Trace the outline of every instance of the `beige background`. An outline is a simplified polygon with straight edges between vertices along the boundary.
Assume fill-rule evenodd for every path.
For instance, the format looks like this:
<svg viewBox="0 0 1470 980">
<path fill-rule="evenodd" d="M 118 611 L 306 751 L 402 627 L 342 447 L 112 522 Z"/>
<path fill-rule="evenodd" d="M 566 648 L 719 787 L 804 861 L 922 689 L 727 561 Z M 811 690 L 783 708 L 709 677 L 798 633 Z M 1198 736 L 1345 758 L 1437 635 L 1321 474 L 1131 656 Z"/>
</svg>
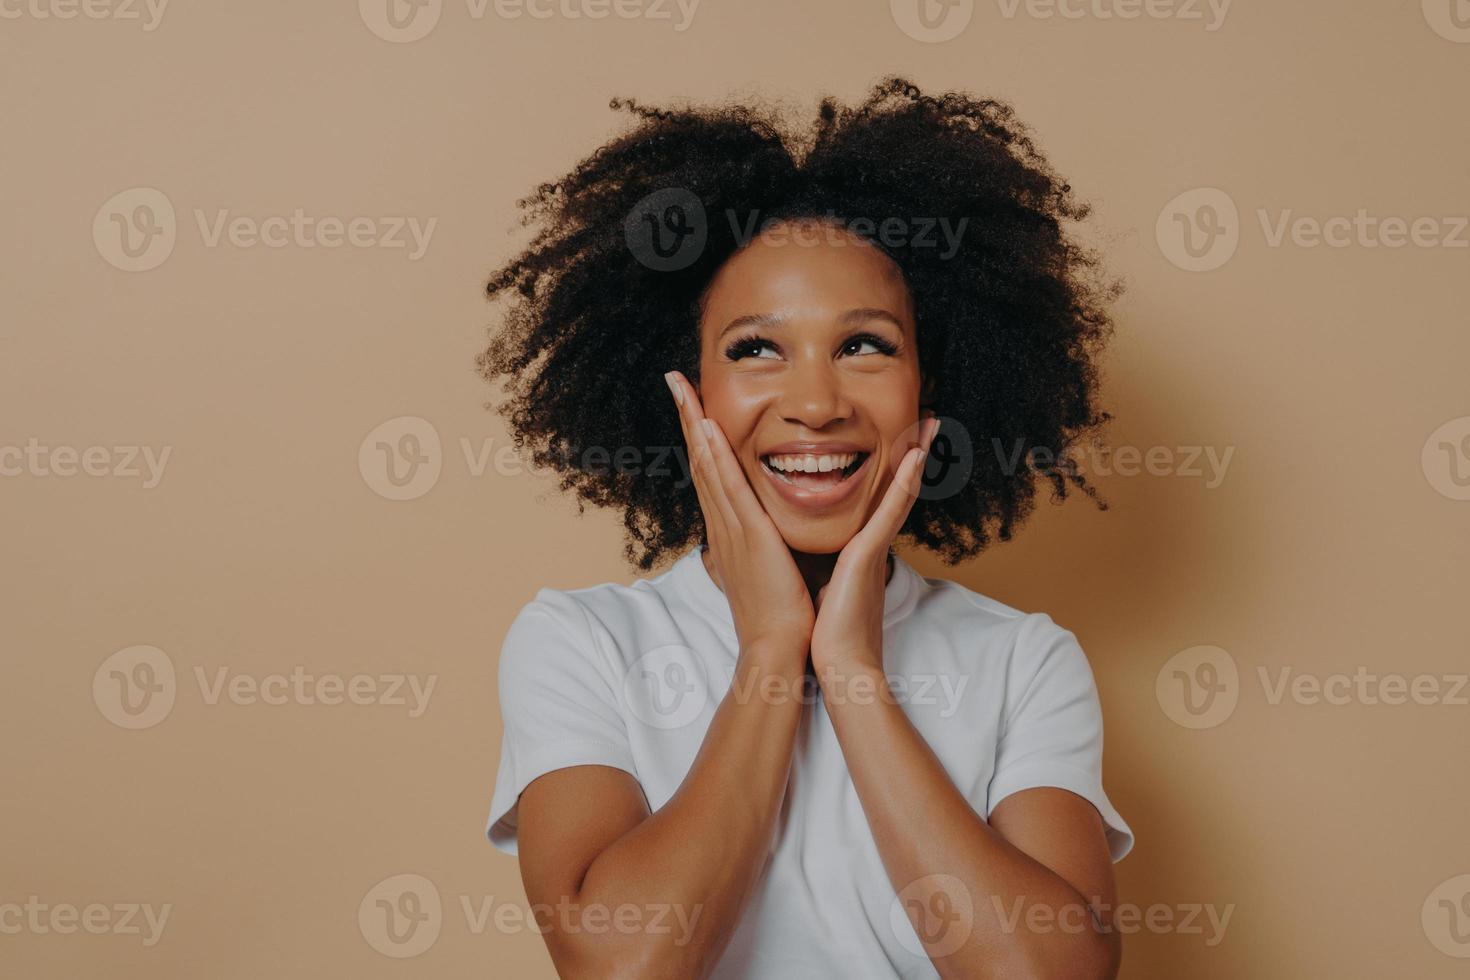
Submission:
<svg viewBox="0 0 1470 980">
<path fill-rule="evenodd" d="M 884 72 L 1009 98 L 1097 215 L 1092 234 L 1130 284 L 1106 378 L 1114 447 L 1161 448 L 1154 474 L 1098 474 L 1112 509 L 1045 507 L 1018 540 L 955 570 L 915 556 L 916 565 L 1072 627 L 1091 657 L 1107 715 L 1106 786 L 1139 837 L 1118 871 L 1124 903 L 1164 906 L 1177 924 L 1190 906 L 1234 907 L 1223 940 L 1166 927 L 1127 937 L 1126 978 L 1463 977 L 1470 954 L 1467 822 L 1470 707 L 1446 702 L 1467 667 L 1465 608 L 1470 469 L 1466 241 L 1470 139 L 1463 125 L 1470 41 L 1443 3 L 1246 3 L 1121 20 L 1100 0 L 1072 19 L 986 0 L 950 41 L 910 37 L 885 3 L 703 0 L 685 31 L 666 19 L 507 18 L 448 0 L 423 38 L 395 42 L 375 2 L 170 4 L 150 31 L 147 7 L 101 5 L 70 20 L 63 0 L 7 0 L 0 29 L 4 238 L 0 238 L 0 448 L 68 447 L 109 475 L 59 475 L 69 464 L 0 458 L 4 680 L 1 685 L 0 972 L 9 977 L 552 977 L 540 937 L 520 927 L 477 929 L 462 907 L 523 907 L 517 867 L 481 837 L 499 750 L 495 663 L 504 629 L 537 588 L 630 580 L 612 515 L 584 517 L 497 453 L 507 442 L 471 364 L 491 320 L 481 280 L 523 240 L 513 201 L 622 127 L 608 96 L 706 99 L 760 91 L 809 113 L 821 91 L 855 99 Z M 263 219 L 300 210 L 309 217 L 438 220 L 417 261 L 403 248 L 209 245 L 195 214 Z M 391 704 L 256 703 L 211 692 L 218 675 L 259 680 L 299 668 L 318 678 L 412 674 L 436 684 L 422 714 Z M 443 900 L 438 938 L 413 960 L 381 954 L 367 939 L 378 884 L 401 873 L 425 876 Z M 404 415 L 424 420 L 440 437 L 439 479 L 415 500 L 392 501 L 360 446 L 378 426 Z M 1257 213 L 1436 220 L 1415 246 L 1272 244 Z M 1357 671 L 1441 678 L 1439 704 L 1374 704 L 1356 687 L 1341 705 L 1271 695 L 1282 668 L 1321 679 Z M 41 932 L 5 906 L 170 905 L 166 928 L 151 947 L 111 910 L 103 934 Z M 156 188 L 176 211 L 174 250 L 151 270 L 125 272 L 113 215 L 131 216 L 137 188 Z M 123 728 L 113 675 L 141 644 L 176 679 L 172 707 L 146 728 Z M 1201 728 L 1189 728 L 1171 658 L 1204 645 L 1238 674 Z M 1219 202 L 1219 189 L 1239 211 L 1197 272 L 1172 228 Z M 1191 475 L 1184 446 L 1234 452 L 1223 480 Z M 160 481 L 128 475 L 126 446 L 171 452 Z"/>
</svg>

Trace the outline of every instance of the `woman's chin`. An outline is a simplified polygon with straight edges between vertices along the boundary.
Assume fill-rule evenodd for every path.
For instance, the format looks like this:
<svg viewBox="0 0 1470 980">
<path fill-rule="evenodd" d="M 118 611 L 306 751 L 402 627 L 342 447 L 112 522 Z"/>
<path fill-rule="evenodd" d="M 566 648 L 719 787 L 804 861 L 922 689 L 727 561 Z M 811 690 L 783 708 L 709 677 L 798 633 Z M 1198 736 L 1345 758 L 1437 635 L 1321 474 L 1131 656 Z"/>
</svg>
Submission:
<svg viewBox="0 0 1470 980">
<path fill-rule="evenodd" d="M 789 527 L 778 524 L 778 529 L 789 548 L 796 552 L 814 555 L 837 554 L 844 548 L 856 533 L 856 529 L 849 526 L 849 521 L 830 520 L 806 523 L 799 527 Z"/>
</svg>

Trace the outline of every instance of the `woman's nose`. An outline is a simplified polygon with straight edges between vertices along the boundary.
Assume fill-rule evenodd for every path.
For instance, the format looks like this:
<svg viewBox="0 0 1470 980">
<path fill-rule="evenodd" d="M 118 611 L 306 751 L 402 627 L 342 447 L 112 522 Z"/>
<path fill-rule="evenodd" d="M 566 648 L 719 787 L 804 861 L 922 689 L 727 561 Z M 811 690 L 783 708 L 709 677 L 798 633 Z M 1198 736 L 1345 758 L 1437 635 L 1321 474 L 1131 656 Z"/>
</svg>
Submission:
<svg viewBox="0 0 1470 980">
<path fill-rule="evenodd" d="M 844 391 L 838 373 L 829 365 L 797 366 L 789 375 L 779 403 L 779 410 L 784 420 L 813 429 L 821 429 L 833 422 L 850 418 L 852 414 L 852 407 Z"/>
</svg>

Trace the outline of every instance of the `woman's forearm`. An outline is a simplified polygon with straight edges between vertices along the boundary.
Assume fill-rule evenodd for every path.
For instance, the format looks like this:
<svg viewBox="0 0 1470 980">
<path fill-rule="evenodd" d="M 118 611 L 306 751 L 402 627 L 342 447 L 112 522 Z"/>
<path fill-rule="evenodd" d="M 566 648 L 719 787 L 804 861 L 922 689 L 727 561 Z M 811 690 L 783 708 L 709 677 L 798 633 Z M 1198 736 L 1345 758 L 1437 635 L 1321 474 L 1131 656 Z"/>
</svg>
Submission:
<svg viewBox="0 0 1470 980">
<path fill-rule="evenodd" d="M 608 933 L 572 941 L 573 960 L 586 965 L 586 975 L 689 978 L 705 976 L 714 966 L 734 930 L 765 865 L 777 815 L 785 791 L 801 709 L 799 699 L 750 696 L 767 684 L 787 692 L 803 681 L 805 652 L 754 649 L 742 652 L 729 691 L 717 709 L 694 762 L 677 791 L 666 804 L 600 853 L 589 866 L 573 902 L 611 909 L 630 904 L 640 908 L 671 907 L 678 921 L 688 925 L 674 934 Z"/>
<path fill-rule="evenodd" d="M 924 907 L 952 913 L 969 908 L 969 933 L 958 942 L 955 932 L 923 938 L 938 971 L 946 978 L 1105 978 L 1115 975 L 1118 953 L 1116 938 L 1095 928 L 1090 917 L 1076 928 L 1039 930 L 1026 928 L 1024 910 L 1040 906 L 1055 916 L 1084 912 L 1088 901 L 1063 878 L 1008 842 L 978 814 L 955 785 L 936 756 L 893 697 L 883 672 L 875 667 L 842 667 L 825 674 L 824 690 L 850 690 L 857 681 L 876 697 L 827 697 L 826 704 L 856 790 L 889 878 L 900 892 L 917 882 L 911 899 Z M 959 879 L 961 894 L 931 892 L 926 885 L 955 891 L 952 879 Z"/>
</svg>

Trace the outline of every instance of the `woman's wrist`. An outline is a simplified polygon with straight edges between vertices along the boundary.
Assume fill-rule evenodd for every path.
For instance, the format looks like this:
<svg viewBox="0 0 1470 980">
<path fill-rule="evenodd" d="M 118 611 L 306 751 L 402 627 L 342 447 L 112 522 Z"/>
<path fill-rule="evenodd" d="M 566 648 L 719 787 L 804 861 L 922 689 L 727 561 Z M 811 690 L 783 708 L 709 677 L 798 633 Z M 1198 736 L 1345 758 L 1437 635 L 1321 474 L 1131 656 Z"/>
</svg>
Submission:
<svg viewBox="0 0 1470 980">
<path fill-rule="evenodd" d="M 810 645 L 807 636 L 787 637 L 758 637 L 741 645 L 738 660 L 739 664 L 757 668 L 763 671 L 779 673 L 783 675 L 804 672 Z"/>
</svg>

